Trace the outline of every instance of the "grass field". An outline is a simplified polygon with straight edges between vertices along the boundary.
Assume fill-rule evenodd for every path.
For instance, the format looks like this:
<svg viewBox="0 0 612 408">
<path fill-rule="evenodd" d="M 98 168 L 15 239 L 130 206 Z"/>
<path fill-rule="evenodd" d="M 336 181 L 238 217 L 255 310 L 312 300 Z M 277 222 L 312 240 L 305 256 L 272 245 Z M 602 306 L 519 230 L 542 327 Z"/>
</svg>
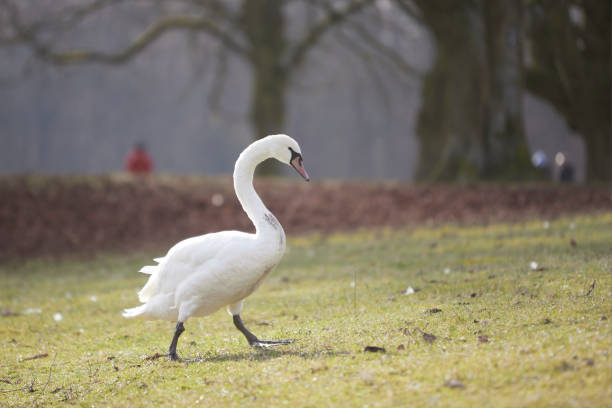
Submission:
<svg viewBox="0 0 612 408">
<path fill-rule="evenodd" d="M 166 351 L 174 329 L 171 323 L 122 319 L 120 310 L 137 305 L 136 293 L 147 277 L 135 271 L 161 253 L 139 253 L 128 256 L 108 254 L 91 259 L 31 260 L 24 264 L 0 266 L 0 406 L 196 406 L 390 406 L 612 406 L 612 214 L 593 217 L 566 218 L 551 222 L 534 221 L 510 225 L 415 227 L 399 231 L 381 230 L 329 236 L 289 237 L 289 250 L 282 263 L 247 301 L 242 316 L 248 328 L 262 338 L 294 338 L 296 343 L 269 351 L 250 349 L 224 310 L 205 318 L 189 320 L 178 349 L 187 362 L 175 363 L 157 355 Z M 384 347 L 386 352 L 364 352 L 366 346 Z"/>
</svg>

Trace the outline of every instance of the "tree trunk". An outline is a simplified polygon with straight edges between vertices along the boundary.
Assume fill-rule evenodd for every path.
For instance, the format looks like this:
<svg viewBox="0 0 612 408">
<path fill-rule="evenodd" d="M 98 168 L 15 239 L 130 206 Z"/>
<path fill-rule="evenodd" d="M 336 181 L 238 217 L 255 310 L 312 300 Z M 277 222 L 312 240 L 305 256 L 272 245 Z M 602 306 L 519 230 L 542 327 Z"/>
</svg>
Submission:
<svg viewBox="0 0 612 408">
<path fill-rule="evenodd" d="M 485 179 L 528 179 L 534 172 L 530 159 L 524 131 L 522 111 L 522 90 L 523 86 L 522 75 L 522 0 L 507 0 L 495 2 L 484 0 L 481 4 L 484 19 L 487 57 L 487 74 L 485 78 L 486 98 L 484 161 L 480 176 Z"/>
<path fill-rule="evenodd" d="M 532 61 L 526 68 L 526 87 L 535 94 L 551 103 L 564 117 L 569 127 L 578 131 L 585 142 L 587 159 L 586 168 L 588 181 L 612 181 L 612 154 L 611 115 L 612 111 L 611 76 L 611 26 L 610 21 L 611 1 L 535 0 L 529 3 L 530 22 L 529 35 Z M 575 15 L 573 19 L 569 16 L 572 10 Z"/>
<path fill-rule="evenodd" d="M 251 107 L 251 122 L 254 129 L 255 138 L 259 139 L 271 134 L 285 133 L 284 127 L 285 117 L 285 94 L 287 81 L 285 75 L 281 72 L 275 72 L 268 67 L 254 67 L 254 76 Z M 267 160 L 258 167 L 259 174 L 266 175 L 274 175 L 279 173 L 279 163 L 274 160 Z"/>
<path fill-rule="evenodd" d="M 483 138 L 482 78 L 484 74 L 483 28 L 476 8 L 462 1 L 422 0 L 418 2 L 435 41 L 436 49 L 436 57 L 433 67 L 426 76 L 423 87 L 422 105 L 418 120 L 417 131 L 420 144 L 420 159 L 417 171 L 417 179 L 431 181 L 469 180 L 477 177 L 483 162 Z"/>
<path fill-rule="evenodd" d="M 586 166 L 587 180 L 599 182 L 612 180 L 612 137 L 610 131 L 610 126 L 608 123 L 608 128 L 603 127 L 599 129 L 580 129 L 585 142 L 587 161 Z"/>
<path fill-rule="evenodd" d="M 242 17 L 251 52 L 250 59 L 253 76 L 251 96 L 251 108 L 250 117 L 255 139 L 259 139 L 271 134 L 285 133 L 284 125 L 285 119 L 285 94 L 288 81 L 288 74 L 282 64 L 282 60 L 285 50 L 283 4 L 283 0 L 249 0 L 243 2 L 242 11 Z M 258 173 L 266 175 L 278 174 L 278 166 L 276 161 L 268 160 L 258 167 Z"/>
<path fill-rule="evenodd" d="M 417 127 L 421 151 L 417 179 L 433 181 L 449 181 L 479 179 L 522 179 L 534 177 L 523 129 L 522 107 L 521 42 L 521 0 L 509 0 L 502 2 L 477 1 L 468 2 L 460 0 L 419 0 L 418 3 L 435 40 L 437 53 L 434 65 L 425 80 L 423 91 L 423 103 Z"/>
</svg>

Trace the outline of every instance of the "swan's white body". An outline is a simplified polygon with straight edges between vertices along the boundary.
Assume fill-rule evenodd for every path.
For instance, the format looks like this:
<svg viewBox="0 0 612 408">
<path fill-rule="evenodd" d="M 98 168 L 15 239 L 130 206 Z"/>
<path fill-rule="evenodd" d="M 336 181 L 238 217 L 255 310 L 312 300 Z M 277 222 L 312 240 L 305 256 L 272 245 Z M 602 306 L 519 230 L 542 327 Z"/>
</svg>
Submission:
<svg viewBox="0 0 612 408">
<path fill-rule="evenodd" d="M 272 157 L 288 164 L 291 159 L 291 151 L 300 152 L 298 144 L 287 135 L 273 135 L 262 139 L 252 144 L 243 151 L 236 163 L 234 173 L 234 186 L 238 198 L 248 216 L 256 227 L 256 234 L 233 231 L 226 231 L 208 234 L 183 240 L 172 247 L 164 257 L 156 259 L 159 265 L 142 267 L 141 272 L 152 275 L 138 295 L 143 305 L 124 311 L 124 316 L 185 322 L 192 316 L 206 316 L 225 306 L 232 315 L 238 315 L 242 308 L 242 300 L 251 294 L 280 261 L 285 251 L 285 234 L 280 223 L 265 206 L 254 190 L 252 182 L 255 167 L 264 160 Z"/>
</svg>

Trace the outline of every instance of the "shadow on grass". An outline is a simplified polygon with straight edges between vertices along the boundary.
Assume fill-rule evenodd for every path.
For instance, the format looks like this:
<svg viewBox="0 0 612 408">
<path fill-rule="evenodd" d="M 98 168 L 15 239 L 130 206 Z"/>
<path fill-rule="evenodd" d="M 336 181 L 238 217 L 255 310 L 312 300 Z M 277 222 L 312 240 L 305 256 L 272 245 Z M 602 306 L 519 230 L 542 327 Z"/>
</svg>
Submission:
<svg viewBox="0 0 612 408">
<path fill-rule="evenodd" d="M 299 357 L 306 360 L 311 360 L 319 358 L 325 358 L 351 354 L 346 351 L 338 351 L 328 350 L 312 352 L 303 352 L 287 350 L 256 350 L 254 351 L 248 351 L 237 353 L 226 354 L 206 355 L 197 354 L 195 358 L 183 358 L 179 363 L 221 363 L 228 362 L 251 361 L 267 361 L 286 356 L 292 356 Z M 167 362 L 167 356 L 159 358 Z"/>
</svg>

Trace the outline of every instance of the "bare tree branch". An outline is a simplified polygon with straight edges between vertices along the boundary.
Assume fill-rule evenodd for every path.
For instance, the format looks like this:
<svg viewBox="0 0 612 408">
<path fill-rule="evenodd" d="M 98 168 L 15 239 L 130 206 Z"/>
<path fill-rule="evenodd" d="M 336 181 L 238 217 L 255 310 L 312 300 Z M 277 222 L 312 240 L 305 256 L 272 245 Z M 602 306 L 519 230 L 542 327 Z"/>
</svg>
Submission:
<svg viewBox="0 0 612 408">
<path fill-rule="evenodd" d="M 228 69 L 227 56 L 223 47 L 219 47 L 216 58 L 216 62 L 214 70 L 214 75 L 211 88 L 208 95 L 208 99 L 209 105 L 214 113 L 218 113 L 222 111 L 221 100 L 227 77 Z"/>
<path fill-rule="evenodd" d="M 238 13 L 232 11 L 228 6 L 228 2 L 223 0 L 181 0 L 188 4 L 203 8 L 210 16 L 229 24 L 234 27 L 238 27 L 240 24 Z"/>
<path fill-rule="evenodd" d="M 174 30 L 202 31 L 212 36 L 218 40 L 229 50 L 243 57 L 248 55 L 248 50 L 228 33 L 211 20 L 205 17 L 177 16 L 164 17 L 150 26 L 125 48 L 117 52 L 109 53 L 85 50 L 61 51 L 56 51 L 49 45 L 41 41 L 38 36 L 39 25 L 27 26 L 22 25 L 17 9 L 8 2 L 4 1 L 5 8 L 9 11 L 10 18 L 15 38 L 11 42 L 16 43 L 20 42 L 30 46 L 37 56 L 57 65 L 64 65 L 87 62 L 93 62 L 111 64 L 119 64 L 127 61 L 143 50 L 161 36 L 167 32 Z M 92 4 L 96 7 L 113 0 L 101 0 Z M 77 14 L 82 15 L 87 11 L 91 11 L 95 8 L 88 8 L 88 10 L 82 10 Z"/>
<path fill-rule="evenodd" d="M 413 1 L 407 0 L 396 0 L 395 3 L 403 12 L 422 25 L 425 25 L 425 22 L 423 18 L 421 10 L 418 7 Z"/>
<path fill-rule="evenodd" d="M 75 5 L 59 8 L 60 12 L 53 16 L 46 15 L 44 19 L 24 25 L 20 17 L 19 10 L 16 4 L 9 0 L 0 0 L 0 12 L 3 11 L 7 14 L 8 21 L 1 21 L 5 24 L 5 28 L 11 28 L 15 31 L 23 33 L 33 34 L 51 30 L 56 31 L 64 31 L 73 27 L 89 16 L 103 9 L 127 1 L 125 0 L 94 0 L 84 5 L 75 6 Z M 22 39 L 17 35 L 1 38 L 5 44 L 10 42 L 15 43 Z"/>
<path fill-rule="evenodd" d="M 371 51 L 366 48 L 361 44 L 353 39 L 341 30 L 338 30 L 337 35 L 337 39 L 344 44 L 348 51 L 354 54 L 361 62 L 365 70 L 369 73 L 375 87 L 383 102 L 385 112 L 389 111 L 391 98 L 389 93 L 384 86 L 384 82 L 376 68 L 376 64 L 372 63 L 375 61 L 375 57 Z"/>
<path fill-rule="evenodd" d="M 72 28 L 76 24 L 80 22 L 87 17 L 107 7 L 124 2 L 126 0 L 96 0 L 82 7 L 70 7 L 63 10 L 65 16 L 62 18 L 61 25 L 63 29 Z"/>
<path fill-rule="evenodd" d="M 395 49 L 383 43 L 371 34 L 367 28 L 357 22 L 353 22 L 350 26 L 363 41 L 366 44 L 389 61 L 404 74 L 407 74 L 411 76 L 420 76 L 423 75 L 407 62 L 405 60 Z"/>
<path fill-rule="evenodd" d="M 326 16 L 307 30 L 303 38 L 297 42 L 292 51 L 289 55 L 287 65 L 288 69 L 290 70 L 301 64 L 308 51 L 313 48 L 324 35 L 333 27 L 337 24 L 345 20 L 350 16 L 360 11 L 366 6 L 373 3 L 373 0 L 357 0 L 349 4 L 345 9 L 340 11 L 336 10 L 327 2 L 319 2 L 325 6 Z"/>
<path fill-rule="evenodd" d="M 525 88 L 530 92 L 539 97 L 551 103 L 564 117 L 571 129 L 576 129 L 578 125 L 574 122 L 573 109 L 570 96 L 558 77 L 549 74 L 548 72 L 529 67 L 524 67 Z"/>
</svg>

